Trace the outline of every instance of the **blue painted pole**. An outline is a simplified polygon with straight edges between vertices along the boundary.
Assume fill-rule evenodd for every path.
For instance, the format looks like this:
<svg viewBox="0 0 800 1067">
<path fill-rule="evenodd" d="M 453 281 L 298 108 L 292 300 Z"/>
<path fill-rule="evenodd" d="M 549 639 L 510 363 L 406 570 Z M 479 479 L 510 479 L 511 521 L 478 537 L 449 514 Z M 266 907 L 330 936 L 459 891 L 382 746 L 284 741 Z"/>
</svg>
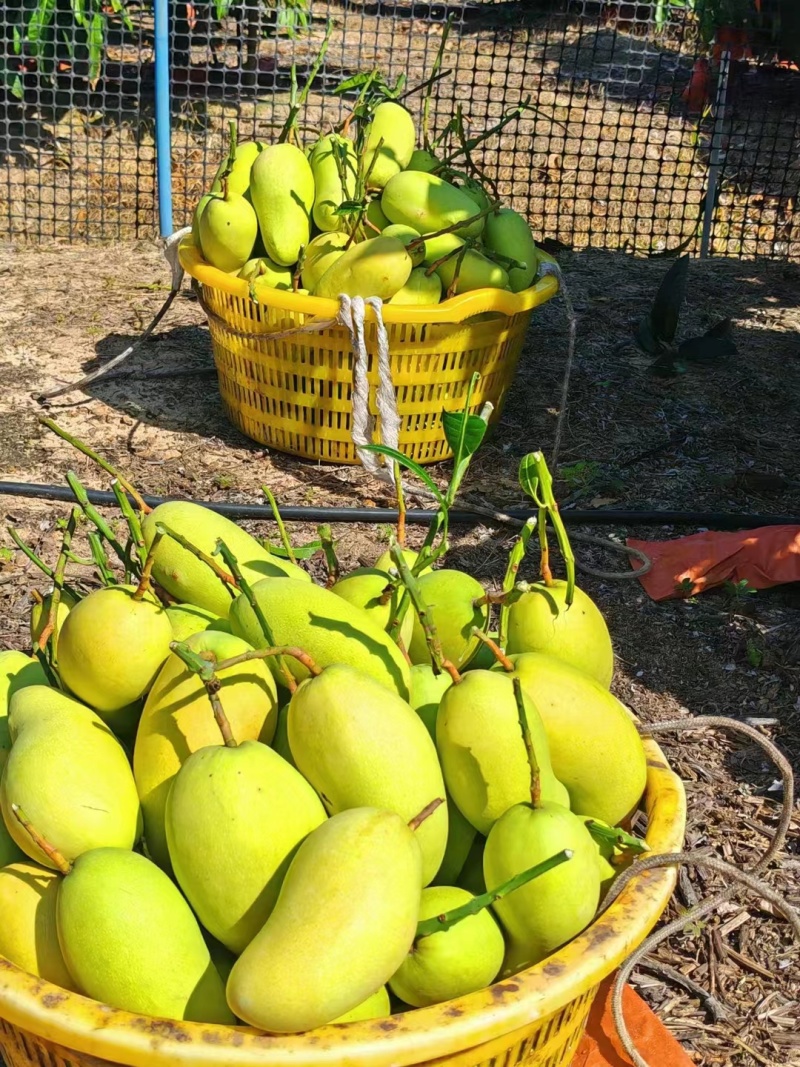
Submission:
<svg viewBox="0 0 800 1067">
<path fill-rule="evenodd" d="M 171 177 L 171 136 L 169 46 L 169 0 L 154 0 L 155 50 L 156 153 L 160 235 L 164 238 L 173 234 L 172 184 Z"/>
</svg>

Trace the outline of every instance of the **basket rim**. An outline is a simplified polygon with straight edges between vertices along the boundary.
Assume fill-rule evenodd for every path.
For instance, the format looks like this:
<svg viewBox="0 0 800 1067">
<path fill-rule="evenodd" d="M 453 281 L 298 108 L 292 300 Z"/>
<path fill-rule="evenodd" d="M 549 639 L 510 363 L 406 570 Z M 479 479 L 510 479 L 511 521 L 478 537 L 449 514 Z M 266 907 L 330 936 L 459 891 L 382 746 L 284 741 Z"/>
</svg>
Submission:
<svg viewBox="0 0 800 1067">
<path fill-rule="evenodd" d="M 501 313 L 509 317 L 529 311 L 549 301 L 560 290 L 558 281 L 554 274 L 546 274 L 531 287 L 518 293 L 495 289 L 474 290 L 451 298 L 435 305 L 415 307 L 383 303 L 382 313 L 385 324 L 411 324 L 458 323 L 470 317 L 489 312 Z M 182 269 L 203 285 L 243 299 L 249 299 L 249 287 L 246 281 L 212 266 L 205 260 L 189 235 L 179 242 L 178 256 Z M 275 289 L 268 291 L 268 299 L 261 299 L 261 303 L 285 311 L 305 314 L 322 319 L 335 319 L 339 311 L 339 301 Z M 367 318 L 375 318 L 372 310 L 368 305 Z"/>
<path fill-rule="evenodd" d="M 674 867 L 647 870 L 632 880 L 603 915 L 570 943 L 534 967 L 463 998 L 384 1019 L 327 1026 L 306 1034 L 266 1036 L 248 1028 L 177 1022 L 146 1017 L 114 1009 L 31 976 L 0 956 L 0 1020 L 76 1052 L 133 1067 L 170 1067 L 201 1064 L 205 1067 L 295 1067 L 299 1063 L 321 1067 L 344 1064 L 364 1067 L 405 1067 L 463 1051 L 523 1028 L 554 1013 L 604 980 L 647 935 L 668 904 L 678 876 Z M 648 778 L 644 801 L 648 817 L 648 842 L 654 855 L 680 851 L 684 841 L 686 801 L 683 785 L 654 740 L 644 737 Z"/>
</svg>

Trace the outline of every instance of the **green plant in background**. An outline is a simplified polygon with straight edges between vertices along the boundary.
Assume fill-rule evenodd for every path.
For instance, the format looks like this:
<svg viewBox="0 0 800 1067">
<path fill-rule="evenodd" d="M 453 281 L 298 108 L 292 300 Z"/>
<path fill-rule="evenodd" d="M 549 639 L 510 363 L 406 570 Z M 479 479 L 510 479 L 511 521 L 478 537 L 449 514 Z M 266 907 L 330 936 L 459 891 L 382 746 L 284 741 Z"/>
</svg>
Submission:
<svg viewBox="0 0 800 1067">
<path fill-rule="evenodd" d="M 690 12 L 696 19 L 701 37 L 707 43 L 713 39 L 716 30 L 722 26 L 743 27 L 751 23 L 759 13 L 759 6 L 755 0 L 658 0 L 654 9 L 654 20 L 657 27 L 661 28 L 666 25 L 672 12 L 677 10 Z"/>
<path fill-rule="evenodd" d="M 87 80 L 93 88 L 100 76 L 109 24 L 112 18 L 118 19 L 127 30 L 132 31 L 133 27 L 123 0 L 8 0 L 3 5 L 5 20 L 5 35 L 9 46 L 0 58 L 0 78 L 12 95 L 21 99 L 23 95 L 23 75 L 32 69 L 51 79 L 55 75 L 59 61 L 77 62 L 85 66 Z"/>
</svg>

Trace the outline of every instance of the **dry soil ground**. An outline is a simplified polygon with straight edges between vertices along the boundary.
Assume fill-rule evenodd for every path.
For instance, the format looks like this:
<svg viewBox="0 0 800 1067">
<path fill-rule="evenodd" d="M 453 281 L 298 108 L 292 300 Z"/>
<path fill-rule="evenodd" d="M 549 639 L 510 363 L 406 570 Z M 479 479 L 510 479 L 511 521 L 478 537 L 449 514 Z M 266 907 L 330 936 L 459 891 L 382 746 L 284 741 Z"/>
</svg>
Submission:
<svg viewBox="0 0 800 1067">
<path fill-rule="evenodd" d="M 724 314 L 733 318 L 738 356 L 670 381 L 654 377 L 630 341 L 630 326 L 653 293 L 667 264 L 602 253 L 584 253 L 563 260 L 579 315 L 579 337 L 557 487 L 561 500 L 582 507 L 710 509 L 800 515 L 800 420 L 800 316 L 797 311 L 798 267 L 693 261 L 684 330 L 697 332 Z M 49 415 L 106 455 L 146 491 L 220 500 L 257 501 L 266 482 L 283 504 L 389 504 L 385 490 L 357 469 L 314 466 L 266 452 L 229 427 L 220 408 L 204 316 L 186 289 L 156 335 L 130 363 L 131 373 L 53 402 Z M 644 721 L 715 713 L 756 721 L 798 765 L 800 758 L 800 605 L 797 585 L 739 597 L 720 592 L 655 605 L 635 580 L 601 580 L 581 578 L 608 618 L 618 658 L 615 691 Z M 46 483 L 61 482 L 71 467 L 92 487 L 105 487 L 108 481 L 88 461 L 39 426 L 33 392 L 62 383 L 120 351 L 144 327 L 167 294 L 168 276 L 159 252 L 148 244 L 70 249 L 49 253 L 20 250 L 0 251 L 0 478 Z M 656 971 L 640 973 L 635 982 L 700 1065 L 800 1065 L 800 953 L 765 900 L 751 897 L 728 906 L 717 918 L 690 926 L 655 954 Z M 776 773 L 755 746 L 725 737 L 694 734 L 664 745 L 688 789 L 690 848 L 709 844 L 734 863 L 751 864 L 775 825 L 782 797 Z M 528 450 L 552 447 L 565 354 L 564 308 L 558 300 L 537 314 L 502 422 L 475 461 L 464 490 L 507 507 L 524 503 L 516 479 L 518 460 Z M 37 572 L 12 549 L 4 527 L 10 522 L 52 563 L 58 551 L 56 521 L 68 507 L 4 496 L 0 557 L 0 648 L 24 645 L 31 589 L 44 587 Z M 502 576 L 510 541 L 509 531 L 482 526 L 456 530 L 451 559 L 492 587 Z M 373 561 L 386 535 L 379 527 L 342 525 L 333 528 L 344 565 Z M 800 905 L 800 821 L 796 812 L 780 864 L 766 876 L 772 886 Z M 714 1022 L 706 1004 L 675 986 L 657 965 L 673 965 L 728 1008 L 728 1022 Z M 717 878 L 690 872 L 676 897 L 672 913 L 711 891 Z M 626 569 L 624 558 L 577 545 L 580 558 L 596 567 Z M 691 531 L 661 526 L 611 530 L 612 535 L 662 539 Z M 314 537 L 314 528 L 295 525 L 290 532 L 298 543 Z M 258 532 L 275 538 L 274 525 L 262 523 Z M 587 530 L 609 536 L 607 526 Z"/>
</svg>

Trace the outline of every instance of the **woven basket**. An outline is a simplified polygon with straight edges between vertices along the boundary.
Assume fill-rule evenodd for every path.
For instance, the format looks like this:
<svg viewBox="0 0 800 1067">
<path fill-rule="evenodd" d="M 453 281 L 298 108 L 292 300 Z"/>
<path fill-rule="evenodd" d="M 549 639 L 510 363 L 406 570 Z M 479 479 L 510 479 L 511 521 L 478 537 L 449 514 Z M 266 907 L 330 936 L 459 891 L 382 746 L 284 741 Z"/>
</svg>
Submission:
<svg viewBox="0 0 800 1067">
<path fill-rule="evenodd" d="M 274 449 L 312 460 L 352 464 L 359 462 L 351 436 L 351 391 L 353 360 L 349 331 L 335 323 L 338 302 L 284 291 L 262 290 L 259 304 L 250 299 L 248 284 L 207 264 L 189 237 L 179 245 L 180 264 L 195 281 L 208 319 L 223 404 L 231 421 L 247 436 Z M 392 376 L 401 423 L 398 449 L 422 465 L 451 457 L 441 426 L 442 410 L 462 412 L 468 385 L 475 371 L 481 375 L 471 406 L 476 414 L 488 400 L 494 405 L 496 420 L 513 379 L 533 310 L 553 297 L 559 288 L 555 277 L 547 274 L 531 288 L 518 294 L 492 289 L 470 292 L 430 307 L 383 306 L 383 316 L 388 332 Z M 368 352 L 376 352 L 375 319 L 368 317 L 365 331 Z M 369 375 L 372 398 L 377 385 L 377 369 L 371 357 Z"/>
<path fill-rule="evenodd" d="M 423 1064 L 438 1067 L 568 1067 L 583 1034 L 591 1004 L 601 982 L 640 944 L 657 922 L 670 899 L 676 878 L 675 868 L 647 870 L 631 881 L 612 906 L 577 938 L 537 966 L 459 1000 L 382 1019 L 327 1027 L 303 1035 L 268 1036 L 243 1028 L 182 1023 L 143 1017 L 115 1010 L 32 977 L 0 958 L 0 1052 L 8 1067 L 101 1067 L 108 1063 L 139 1067 L 404 1067 Z M 645 740 L 648 774 L 644 803 L 648 818 L 647 840 L 654 854 L 680 851 L 684 839 L 685 797 L 681 782 L 669 768 L 656 742 Z"/>
</svg>

